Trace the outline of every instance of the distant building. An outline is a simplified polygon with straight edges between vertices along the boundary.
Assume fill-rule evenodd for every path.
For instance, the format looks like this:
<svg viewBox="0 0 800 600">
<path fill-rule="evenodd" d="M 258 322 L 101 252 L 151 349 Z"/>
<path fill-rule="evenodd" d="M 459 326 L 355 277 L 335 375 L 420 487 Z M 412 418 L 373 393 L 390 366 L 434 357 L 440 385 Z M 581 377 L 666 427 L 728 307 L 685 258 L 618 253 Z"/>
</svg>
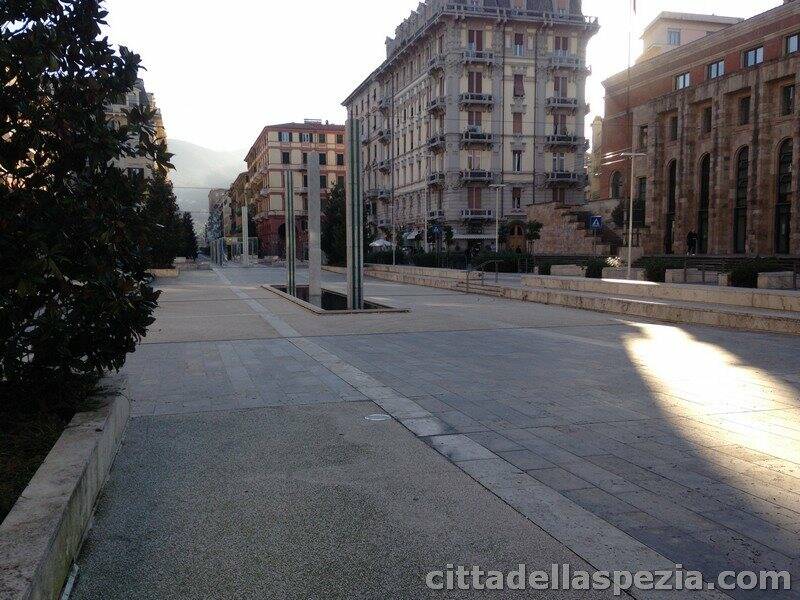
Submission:
<svg viewBox="0 0 800 600">
<path fill-rule="evenodd" d="M 154 122 L 156 139 L 166 141 L 166 135 L 161 112 L 156 103 L 155 96 L 147 92 L 142 78 L 137 80 L 133 88 L 125 94 L 121 95 L 115 102 L 106 107 L 107 120 L 115 126 L 123 126 L 128 122 L 124 111 L 135 107 L 146 108 L 155 108 L 155 115 Z M 115 161 L 118 166 L 132 174 L 148 178 L 152 176 L 153 168 L 153 162 L 143 157 L 125 157 Z"/>
<path fill-rule="evenodd" d="M 213 189 L 209 191 L 208 202 L 209 221 L 207 227 L 207 233 L 208 241 L 231 236 L 231 220 L 230 197 L 227 189 Z"/>
<path fill-rule="evenodd" d="M 699 254 L 731 255 L 800 254 L 800 204 L 798 185 L 800 166 L 800 114 L 796 97 L 800 62 L 800 0 L 788 0 L 781 6 L 639 62 L 628 72 L 622 72 L 605 81 L 605 114 L 602 139 L 603 162 L 599 183 L 602 197 L 627 205 L 633 181 L 635 243 L 644 254 L 686 253 L 690 237 L 697 237 L 696 249 Z M 630 159 L 623 155 L 631 152 L 644 154 L 635 158 L 632 176 Z"/>
<path fill-rule="evenodd" d="M 497 187 L 501 185 L 498 217 L 509 230 L 508 247 L 525 248 L 524 227 L 530 210 L 554 215 L 560 207 L 585 203 L 587 141 L 584 133 L 587 41 L 598 31 L 597 20 L 583 15 L 581 0 L 427 0 L 397 27 L 394 38 L 387 39 L 385 60 L 344 101 L 350 119 L 360 121 L 362 134 L 362 187 L 368 215 L 388 235 L 394 228 L 405 232 L 406 239 L 422 240 L 426 225 L 434 222 L 452 227 L 457 249 L 484 248 L 494 242 Z"/>
<path fill-rule="evenodd" d="M 323 195 L 338 182 L 344 184 L 346 171 L 345 161 L 344 126 L 326 123 L 316 120 L 307 120 L 303 123 L 286 123 L 264 127 L 245 158 L 248 168 L 246 186 L 246 200 L 252 207 L 262 254 L 281 256 L 285 255 L 285 243 L 286 231 L 284 182 L 286 171 L 290 172 L 293 178 L 295 197 L 295 207 L 298 253 L 303 254 L 307 245 L 307 207 L 308 179 L 306 167 L 308 156 L 318 154 L 320 165 L 320 185 Z"/>
<path fill-rule="evenodd" d="M 597 115 L 591 124 L 592 132 L 592 143 L 588 166 L 590 187 L 589 198 L 590 202 L 599 200 L 601 195 L 600 180 L 600 172 L 602 164 L 602 139 L 603 119 Z"/>
<path fill-rule="evenodd" d="M 242 223 L 241 219 L 242 213 L 242 207 L 247 204 L 252 219 L 256 211 L 255 204 L 248 194 L 249 173 L 246 171 L 239 174 L 232 184 L 228 191 L 231 206 L 232 234 L 241 234 L 242 230 Z M 255 236 L 256 232 L 250 231 L 249 236 Z"/>
<path fill-rule="evenodd" d="M 695 41 L 743 20 L 739 18 L 711 15 L 669 12 L 662 12 L 646 27 L 641 37 L 644 45 L 643 54 L 638 58 L 637 62 L 648 60 L 658 55 Z"/>
</svg>

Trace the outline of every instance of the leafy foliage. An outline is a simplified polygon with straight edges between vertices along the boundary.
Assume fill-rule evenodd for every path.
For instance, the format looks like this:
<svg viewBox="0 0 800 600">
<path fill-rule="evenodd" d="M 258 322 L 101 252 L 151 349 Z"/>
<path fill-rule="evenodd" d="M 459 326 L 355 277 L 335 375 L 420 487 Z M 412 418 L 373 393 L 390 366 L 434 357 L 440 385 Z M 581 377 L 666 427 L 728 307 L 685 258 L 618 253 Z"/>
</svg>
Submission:
<svg viewBox="0 0 800 600">
<path fill-rule="evenodd" d="M 55 402 L 53 391 L 70 383 L 97 379 L 105 370 L 119 368 L 151 323 L 158 295 L 149 285 L 147 251 L 150 233 L 142 182 L 114 165 L 122 157 L 145 157 L 162 169 L 170 166 L 165 146 L 155 137 L 154 112 L 145 106 L 129 109 L 126 124 L 114 129 L 107 122 L 104 108 L 135 85 L 141 59 L 124 47 L 115 52 L 99 30 L 106 15 L 99 0 L 42 0 L 35 2 L 0 2 L 0 205 L 0 401 L 45 405 Z"/>
<path fill-rule="evenodd" d="M 184 253 L 184 229 L 181 215 L 179 214 L 176 197 L 174 193 L 172 184 L 163 172 L 158 172 L 145 184 L 145 219 L 150 229 L 147 257 L 149 265 L 156 268 L 169 268 L 173 265 L 175 257 Z"/>
<path fill-rule="evenodd" d="M 189 259 L 196 259 L 198 254 L 198 241 L 192 216 L 190 212 L 184 212 L 182 219 L 182 250 L 181 255 Z"/>
<path fill-rule="evenodd" d="M 322 200 L 321 213 L 321 248 L 327 258 L 328 264 L 342 266 L 346 264 L 346 206 L 344 185 L 338 182 Z"/>
</svg>

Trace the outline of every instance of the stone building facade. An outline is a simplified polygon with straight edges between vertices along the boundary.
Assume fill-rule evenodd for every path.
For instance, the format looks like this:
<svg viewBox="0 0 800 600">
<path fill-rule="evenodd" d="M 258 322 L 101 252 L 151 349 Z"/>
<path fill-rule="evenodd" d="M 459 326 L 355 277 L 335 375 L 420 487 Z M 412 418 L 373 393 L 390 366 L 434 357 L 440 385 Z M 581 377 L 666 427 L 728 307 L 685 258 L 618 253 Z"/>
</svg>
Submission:
<svg viewBox="0 0 800 600">
<path fill-rule="evenodd" d="M 325 123 L 315 120 L 307 120 L 303 123 L 287 123 L 265 127 L 252 146 L 245 159 L 248 168 L 245 186 L 248 205 L 253 213 L 262 254 L 281 256 L 285 255 L 285 174 L 288 169 L 292 173 L 295 195 L 295 207 L 298 254 L 303 255 L 307 246 L 307 200 L 308 186 L 306 168 L 308 155 L 314 153 L 319 154 L 321 189 L 323 195 L 338 182 L 344 184 L 346 171 L 345 161 L 344 126 Z"/>
<path fill-rule="evenodd" d="M 386 60 L 344 101 L 349 117 L 361 124 L 362 182 L 368 216 L 389 237 L 398 230 L 406 240 L 424 241 L 431 222 L 452 227 L 456 248 L 493 246 L 496 216 L 508 227 L 507 246 L 524 247 L 524 227 L 530 205 L 547 204 L 556 207 L 582 204 L 585 200 L 585 116 L 586 44 L 598 27 L 596 20 L 583 16 L 579 0 L 427 0 L 396 29 L 395 37 L 386 40 Z"/>
<path fill-rule="evenodd" d="M 633 218 L 641 253 L 650 254 L 684 253 L 692 249 L 701 254 L 722 255 L 800 254 L 800 206 L 798 202 L 798 173 L 800 154 L 800 113 L 796 96 L 800 58 L 797 39 L 800 32 L 800 2 L 791 0 L 776 8 L 640 63 L 631 70 L 629 88 L 626 72 L 606 80 L 606 115 L 603 127 L 603 151 L 606 162 L 601 168 L 600 187 L 611 198 L 628 199 L 632 180 L 635 205 Z M 630 172 L 631 159 L 612 156 L 631 151 L 645 155 L 633 159 L 633 179 Z"/>
<path fill-rule="evenodd" d="M 121 95 L 116 101 L 106 106 L 106 117 L 111 126 L 121 126 L 127 123 L 127 118 L 125 112 L 135 107 L 153 109 L 155 113 L 154 120 L 155 136 L 158 141 L 166 141 L 166 134 L 161 112 L 157 105 L 154 94 L 147 92 L 143 79 L 137 79 L 135 86 L 126 93 Z M 154 170 L 154 166 L 151 161 L 144 157 L 123 157 L 115 161 L 116 165 L 134 175 L 150 178 Z"/>
</svg>

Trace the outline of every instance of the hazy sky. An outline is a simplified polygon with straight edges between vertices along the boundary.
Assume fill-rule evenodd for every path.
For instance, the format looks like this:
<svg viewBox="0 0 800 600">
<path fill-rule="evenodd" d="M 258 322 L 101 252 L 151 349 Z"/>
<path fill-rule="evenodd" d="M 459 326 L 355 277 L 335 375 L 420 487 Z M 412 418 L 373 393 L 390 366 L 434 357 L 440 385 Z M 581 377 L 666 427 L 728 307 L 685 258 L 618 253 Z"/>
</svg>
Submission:
<svg viewBox="0 0 800 600">
<path fill-rule="evenodd" d="M 164 118 L 169 137 L 186 140 L 218 151 L 248 148 L 265 124 L 314 118 L 343 122 L 346 114 L 340 103 L 383 59 L 385 38 L 418 4 L 418 0 L 227 0 L 222 2 L 207 0 L 107 0 L 110 41 L 125 45 L 140 54 L 147 69 L 144 77 L 148 91 L 155 93 Z M 583 0 L 585 14 L 599 17 L 602 30 L 590 43 L 588 60 L 593 71 L 586 89 L 592 112 L 590 120 L 604 109 L 601 80 L 627 67 L 627 43 L 629 27 L 628 0 Z M 730 16 L 748 17 L 781 4 L 781 0 L 638 0 L 638 13 L 633 22 L 635 56 L 641 51 L 640 33 L 661 10 L 709 13 Z"/>
</svg>

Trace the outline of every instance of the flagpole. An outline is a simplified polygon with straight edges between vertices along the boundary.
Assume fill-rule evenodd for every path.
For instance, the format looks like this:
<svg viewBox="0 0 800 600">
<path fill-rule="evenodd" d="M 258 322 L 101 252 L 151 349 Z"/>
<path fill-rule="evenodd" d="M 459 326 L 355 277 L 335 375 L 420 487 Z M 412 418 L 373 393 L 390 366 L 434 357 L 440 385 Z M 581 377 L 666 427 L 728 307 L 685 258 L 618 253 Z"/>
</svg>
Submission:
<svg viewBox="0 0 800 600">
<path fill-rule="evenodd" d="M 630 122 L 630 144 L 631 142 L 629 197 L 628 226 L 627 270 L 627 279 L 631 280 L 632 264 L 632 243 L 633 221 L 633 203 L 634 173 L 634 142 L 633 113 L 631 105 L 631 68 L 633 17 L 636 11 L 636 0 L 631 0 L 631 10 L 629 16 L 628 49 L 627 88 L 627 105 Z"/>
</svg>

